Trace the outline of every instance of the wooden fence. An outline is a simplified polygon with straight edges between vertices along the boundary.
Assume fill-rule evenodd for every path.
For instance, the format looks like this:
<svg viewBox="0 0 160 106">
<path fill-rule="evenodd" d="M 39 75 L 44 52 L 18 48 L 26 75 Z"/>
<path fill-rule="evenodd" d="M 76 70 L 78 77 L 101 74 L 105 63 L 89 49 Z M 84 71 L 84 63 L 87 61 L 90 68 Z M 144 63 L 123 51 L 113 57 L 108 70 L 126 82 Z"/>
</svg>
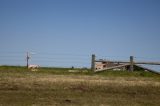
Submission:
<svg viewBox="0 0 160 106">
<path fill-rule="evenodd" d="M 130 56 L 130 60 L 129 58 L 130 61 L 110 61 L 101 59 L 97 60 L 95 55 L 93 53 L 91 61 L 91 70 L 94 72 L 98 72 L 107 70 L 114 69 L 122 67 L 129 66 L 129 71 L 134 71 L 134 66 L 136 66 L 144 69 L 151 72 L 155 73 L 160 74 L 160 73 L 152 69 L 147 68 L 140 65 L 148 64 L 146 65 L 160 65 L 160 62 L 143 62 L 145 61 L 142 62 L 134 61 L 134 56 Z M 114 66 L 108 67 L 101 69 L 96 69 L 96 62 L 112 63 L 114 64 L 115 63 L 120 65 L 116 65 Z"/>
</svg>

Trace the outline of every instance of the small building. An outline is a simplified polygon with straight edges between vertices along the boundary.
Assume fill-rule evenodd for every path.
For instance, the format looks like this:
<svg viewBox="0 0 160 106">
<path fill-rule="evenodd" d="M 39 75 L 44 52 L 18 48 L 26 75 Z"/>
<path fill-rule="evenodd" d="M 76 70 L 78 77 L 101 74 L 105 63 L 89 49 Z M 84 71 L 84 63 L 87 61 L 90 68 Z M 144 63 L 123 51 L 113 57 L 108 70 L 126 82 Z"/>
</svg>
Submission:
<svg viewBox="0 0 160 106">
<path fill-rule="evenodd" d="M 101 70 L 112 67 L 116 66 L 123 65 L 123 64 L 111 62 L 109 61 L 104 61 L 106 62 L 103 61 L 101 62 L 95 62 L 95 69 L 97 70 Z M 124 67 L 115 68 L 114 70 L 127 70 L 129 68 L 127 67 L 124 66 Z"/>
</svg>

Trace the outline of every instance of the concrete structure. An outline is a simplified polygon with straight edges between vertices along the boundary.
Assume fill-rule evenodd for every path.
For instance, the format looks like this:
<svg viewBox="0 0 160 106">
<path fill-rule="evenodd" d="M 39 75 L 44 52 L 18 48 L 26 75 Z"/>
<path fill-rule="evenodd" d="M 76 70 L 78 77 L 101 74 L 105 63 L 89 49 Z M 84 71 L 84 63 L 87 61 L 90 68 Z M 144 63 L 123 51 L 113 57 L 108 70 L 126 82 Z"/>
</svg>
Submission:
<svg viewBox="0 0 160 106">
<path fill-rule="evenodd" d="M 99 62 L 101 61 L 97 62 L 95 62 L 95 69 L 98 70 L 102 70 L 108 68 L 117 66 L 122 65 L 124 64 L 119 63 L 115 63 L 111 62 L 107 61 L 109 62 L 105 61 Z M 115 70 L 128 70 L 128 67 L 124 66 L 123 67 L 119 67 L 113 69 Z"/>
</svg>

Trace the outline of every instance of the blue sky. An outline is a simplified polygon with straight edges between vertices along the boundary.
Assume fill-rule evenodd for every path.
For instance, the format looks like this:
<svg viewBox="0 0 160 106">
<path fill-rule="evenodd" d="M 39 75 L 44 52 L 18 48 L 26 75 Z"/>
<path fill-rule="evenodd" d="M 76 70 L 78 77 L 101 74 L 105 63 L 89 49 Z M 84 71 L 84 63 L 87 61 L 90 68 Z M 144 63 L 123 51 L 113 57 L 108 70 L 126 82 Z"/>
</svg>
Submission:
<svg viewBox="0 0 160 106">
<path fill-rule="evenodd" d="M 61 57 L 62 64 L 57 64 L 55 65 L 68 66 L 74 65 L 81 66 L 87 66 L 90 60 L 90 55 L 94 53 L 101 58 L 117 59 L 126 60 L 131 55 L 135 56 L 137 60 L 141 60 L 160 61 L 160 11 L 160 0 L 0 0 L 0 48 L 1 60 L 0 64 L 18 64 L 22 65 L 26 63 L 24 62 L 20 63 L 17 58 L 23 58 L 26 51 L 31 51 L 37 53 L 32 56 L 33 57 L 31 62 L 43 65 L 54 65 L 54 63 L 48 61 L 52 60 L 44 57 L 51 58 L 57 58 Z M 69 55 L 72 59 L 75 55 L 76 61 L 80 59 L 83 64 L 73 62 L 70 64 L 65 63 L 65 58 L 69 58 Z M 11 60 L 8 55 L 14 55 L 17 60 L 17 62 Z M 38 61 L 38 56 L 43 59 Z M 82 58 L 83 56 L 88 59 L 84 60 Z M 82 61 L 88 61 L 85 63 Z"/>
</svg>

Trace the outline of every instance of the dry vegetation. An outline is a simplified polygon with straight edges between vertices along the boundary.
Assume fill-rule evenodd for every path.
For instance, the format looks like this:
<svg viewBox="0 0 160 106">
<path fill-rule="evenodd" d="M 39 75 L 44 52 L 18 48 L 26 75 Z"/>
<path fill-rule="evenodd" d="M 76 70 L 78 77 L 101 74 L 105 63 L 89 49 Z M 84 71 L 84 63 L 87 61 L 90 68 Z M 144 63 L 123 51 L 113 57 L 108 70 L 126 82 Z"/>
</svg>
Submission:
<svg viewBox="0 0 160 106">
<path fill-rule="evenodd" d="M 107 76 L 96 74 L 92 75 L 79 73 L 80 74 L 67 74 L 63 72 L 63 74 L 57 74 L 50 72 L 44 72 L 44 70 L 37 72 L 30 72 L 20 69 L 8 69 L 0 68 L 0 106 L 159 106 L 160 102 L 159 100 L 160 96 L 160 79 L 158 75 L 153 76 L 149 77 L 137 76 L 138 77 L 133 76 L 125 77 L 111 75 Z"/>
</svg>

